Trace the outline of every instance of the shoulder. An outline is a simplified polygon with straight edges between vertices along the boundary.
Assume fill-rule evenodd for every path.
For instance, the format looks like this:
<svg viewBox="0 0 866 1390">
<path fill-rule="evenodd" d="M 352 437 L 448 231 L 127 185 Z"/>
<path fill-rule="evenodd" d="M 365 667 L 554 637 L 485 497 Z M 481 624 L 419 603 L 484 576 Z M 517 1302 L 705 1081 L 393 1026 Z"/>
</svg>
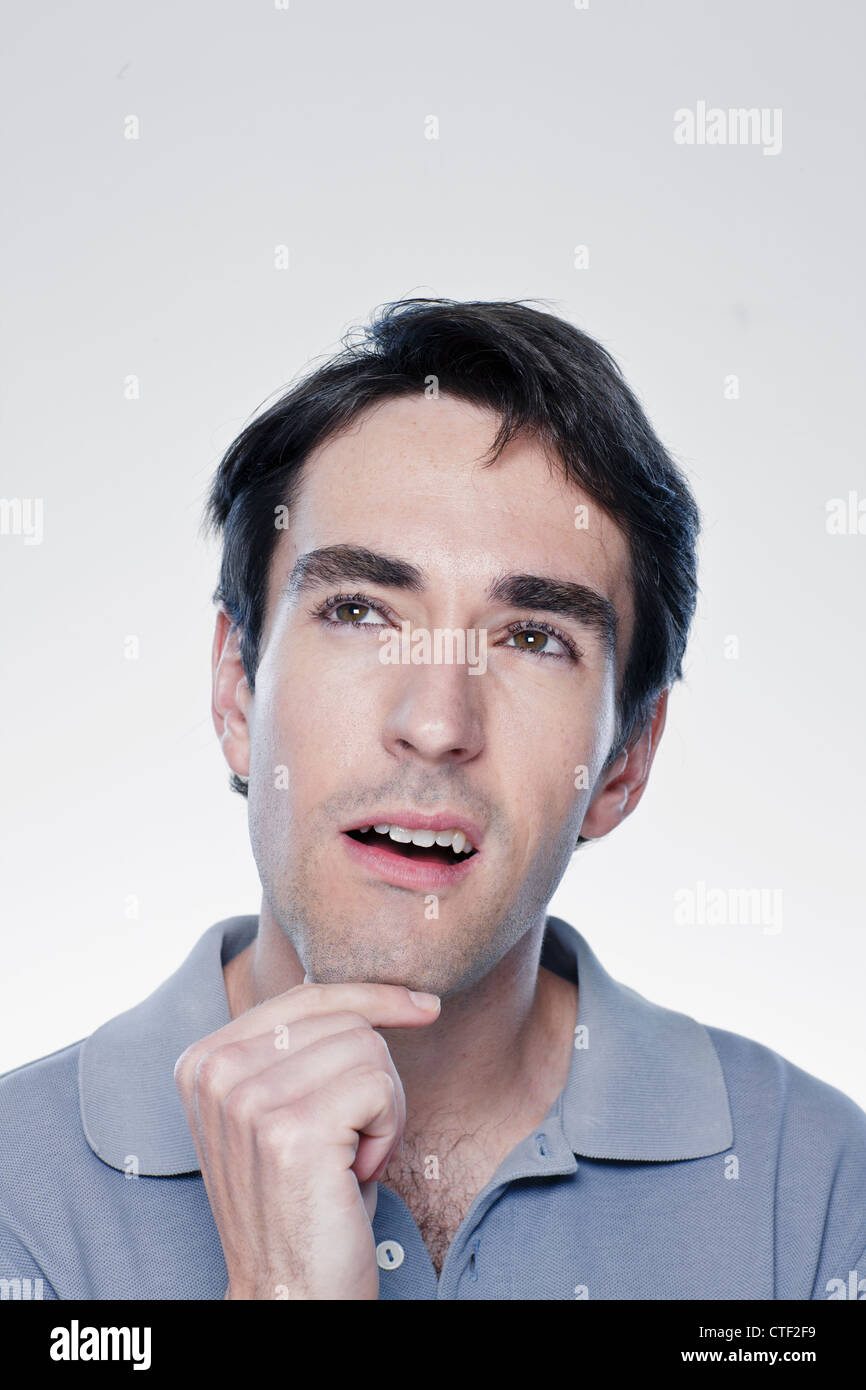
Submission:
<svg viewBox="0 0 866 1390">
<path fill-rule="evenodd" d="M 0 1075 L 0 1151 L 6 1161 L 22 1144 L 26 1149 L 46 1134 L 56 1131 L 58 1121 L 71 1118 L 78 1122 L 78 1066 L 83 1039 L 40 1058 L 29 1062 Z M 5 1160 L 0 1171 L 6 1171 Z"/>
<path fill-rule="evenodd" d="M 94 1157 L 86 1141 L 81 1124 L 79 1106 L 78 1071 L 82 1040 L 0 1075 L 0 1214 L 28 1199 L 28 1193 L 38 1203 L 40 1193 L 48 1194 L 55 1172 L 65 1171 L 69 1178 L 78 1158 L 83 1164 Z"/>
<path fill-rule="evenodd" d="M 75 1247 L 70 1225 L 70 1210 L 87 1204 L 87 1193 L 92 1184 L 92 1164 L 98 1163 L 87 1143 L 81 1127 L 78 1103 L 78 1069 L 81 1041 L 0 1075 L 0 1280 L 4 1297 L 57 1298 L 53 1248 L 58 1245 L 69 1254 Z"/>
<path fill-rule="evenodd" d="M 765 1177 L 772 1195 L 772 1211 L 767 1213 L 774 1230 L 779 1297 L 804 1296 L 784 1289 L 788 1270 L 808 1267 L 815 1271 L 813 1298 L 837 1297 L 830 1290 L 841 1281 L 846 1289 L 855 1270 L 866 1280 L 866 1113 L 848 1095 L 752 1039 L 717 1028 L 706 1027 L 726 1079 L 735 1139 L 731 1150 L 738 1162 L 740 1179 L 749 1183 Z"/>
<path fill-rule="evenodd" d="M 788 1060 L 767 1046 L 747 1037 L 718 1028 L 705 1025 L 722 1067 L 732 1105 L 744 1118 L 759 1109 L 767 1121 L 775 1121 L 779 1131 L 792 1143 L 805 1143 L 835 1150 L 841 1146 L 853 1146 L 866 1158 L 866 1113 L 845 1093 Z"/>
</svg>

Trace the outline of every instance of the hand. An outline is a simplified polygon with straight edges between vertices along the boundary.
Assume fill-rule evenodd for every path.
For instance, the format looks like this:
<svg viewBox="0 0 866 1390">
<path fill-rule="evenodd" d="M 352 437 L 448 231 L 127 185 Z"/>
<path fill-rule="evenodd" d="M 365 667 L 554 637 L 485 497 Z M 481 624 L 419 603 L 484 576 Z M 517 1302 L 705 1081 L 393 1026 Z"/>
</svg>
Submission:
<svg viewBox="0 0 866 1390">
<path fill-rule="evenodd" d="M 302 984 L 251 1009 L 188 1048 L 177 1061 L 174 1075 L 200 1159 L 200 1167 L 230 1275 L 226 1299 L 375 1300 L 378 1296 L 378 1271 L 372 1226 L 377 1196 L 376 1183 L 401 1141 L 406 1119 L 405 1094 L 386 1042 L 376 1028 L 423 1027 L 438 1018 L 439 1004 L 424 1010 L 403 986 L 364 983 Z"/>
</svg>

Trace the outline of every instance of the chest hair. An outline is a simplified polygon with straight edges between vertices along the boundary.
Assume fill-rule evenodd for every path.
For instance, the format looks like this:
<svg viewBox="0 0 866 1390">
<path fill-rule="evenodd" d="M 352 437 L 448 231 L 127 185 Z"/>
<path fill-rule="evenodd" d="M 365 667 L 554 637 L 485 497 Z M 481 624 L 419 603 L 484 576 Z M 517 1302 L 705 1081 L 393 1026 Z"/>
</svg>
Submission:
<svg viewBox="0 0 866 1390">
<path fill-rule="evenodd" d="M 431 1143 L 404 1140 L 402 1150 L 393 1157 L 382 1179 L 383 1183 L 401 1197 L 413 1216 L 438 1276 L 455 1235 L 474 1199 L 490 1179 L 500 1160 L 485 1152 L 476 1140 L 462 1136 L 456 1141 Z M 514 1145 L 506 1139 L 507 1147 L 501 1157 Z"/>
</svg>

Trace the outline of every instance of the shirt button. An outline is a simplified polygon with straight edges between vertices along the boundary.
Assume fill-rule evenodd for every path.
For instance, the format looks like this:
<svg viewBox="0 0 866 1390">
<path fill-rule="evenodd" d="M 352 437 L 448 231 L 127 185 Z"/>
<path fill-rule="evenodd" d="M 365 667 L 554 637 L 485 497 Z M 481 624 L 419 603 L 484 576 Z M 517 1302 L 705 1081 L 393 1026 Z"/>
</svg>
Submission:
<svg viewBox="0 0 866 1390">
<path fill-rule="evenodd" d="M 377 1265 L 383 1269 L 395 1269 L 403 1263 L 405 1256 L 404 1248 L 396 1240 L 386 1240 L 379 1243 L 376 1248 Z"/>
</svg>

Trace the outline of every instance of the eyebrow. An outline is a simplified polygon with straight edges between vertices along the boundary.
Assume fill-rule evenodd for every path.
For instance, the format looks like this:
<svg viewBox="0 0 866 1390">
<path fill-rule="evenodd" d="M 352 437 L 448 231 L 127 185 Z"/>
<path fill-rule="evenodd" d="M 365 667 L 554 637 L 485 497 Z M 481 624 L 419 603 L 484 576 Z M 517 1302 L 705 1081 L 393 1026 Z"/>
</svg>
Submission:
<svg viewBox="0 0 866 1390">
<path fill-rule="evenodd" d="M 615 655 L 619 616 L 610 600 L 584 584 L 549 576 L 524 573 L 503 573 L 493 580 L 487 590 L 486 599 L 533 611 L 554 613 L 594 632 L 610 657 Z M 426 592 L 425 572 L 410 562 L 356 545 L 336 545 L 313 550 L 299 557 L 282 592 L 283 599 L 293 601 L 315 587 L 348 582 L 364 582 L 414 593 Z"/>
</svg>

